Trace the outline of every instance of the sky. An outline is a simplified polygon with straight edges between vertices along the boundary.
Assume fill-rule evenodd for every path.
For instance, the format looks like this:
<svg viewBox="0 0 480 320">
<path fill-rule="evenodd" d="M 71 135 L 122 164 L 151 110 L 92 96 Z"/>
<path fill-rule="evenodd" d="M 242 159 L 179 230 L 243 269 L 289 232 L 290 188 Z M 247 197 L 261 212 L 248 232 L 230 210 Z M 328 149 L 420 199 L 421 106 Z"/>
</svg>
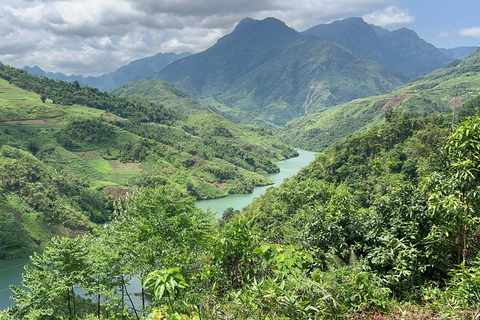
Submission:
<svg viewBox="0 0 480 320">
<path fill-rule="evenodd" d="M 176 52 L 200 52 L 215 44 L 219 38 L 233 31 L 237 23 L 245 17 L 257 19 L 272 17 L 278 18 L 297 31 L 303 31 L 313 26 L 351 17 L 361 17 L 369 23 L 391 30 L 405 27 L 414 30 L 422 38 L 440 48 L 450 48 L 460 46 L 480 46 L 480 1 L 476 0 L 245 0 L 229 0 L 0 0 L 0 62 L 19 68 L 37 65 L 45 71 L 96 76 L 114 71 L 132 61 L 159 53 Z"/>
</svg>

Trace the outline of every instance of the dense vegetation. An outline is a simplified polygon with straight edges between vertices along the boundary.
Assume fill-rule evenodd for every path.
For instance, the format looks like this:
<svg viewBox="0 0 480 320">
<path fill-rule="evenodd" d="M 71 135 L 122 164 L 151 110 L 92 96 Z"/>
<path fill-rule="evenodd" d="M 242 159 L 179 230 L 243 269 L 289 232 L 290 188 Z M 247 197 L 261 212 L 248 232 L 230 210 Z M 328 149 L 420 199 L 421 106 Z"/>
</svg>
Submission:
<svg viewBox="0 0 480 320">
<path fill-rule="evenodd" d="M 188 117 L 141 98 L 115 97 L 87 87 L 35 77 L 0 64 L 0 162 L 0 256 L 9 256 L 44 242 L 51 235 L 66 234 L 71 237 L 55 236 L 43 252 L 35 254 L 26 268 L 21 287 L 12 287 L 15 306 L 0 312 L 1 319 L 381 319 L 416 318 L 477 319 L 480 311 L 480 115 L 480 96 L 475 96 L 479 52 L 408 85 L 409 96 L 403 96 L 397 104 L 371 97 L 355 104 L 373 103 L 374 108 L 356 108 L 360 115 L 348 130 L 337 126 L 343 136 L 364 126 L 370 128 L 334 144 L 297 175 L 272 188 L 241 212 L 226 209 L 222 220 L 216 221 L 210 212 L 195 208 L 195 199 L 220 196 L 230 192 L 247 192 L 255 185 L 269 182 L 261 175 L 278 170 L 271 160 L 293 156 L 295 151 L 286 147 L 270 132 L 257 127 L 235 125 L 216 114 L 193 113 Z M 112 205 L 104 195 L 113 186 L 118 198 Z M 100 229 L 93 224 L 109 218 L 111 222 Z M 384 122 L 368 123 L 374 114 L 384 118 Z M 453 110 L 451 115 L 431 114 L 436 107 L 439 111 Z M 458 90 L 464 90 L 465 105 L 459 99 Z M 118 174 L 122 166 L 130 168 L 129 174 Z M 133 293 L 131 283 L 140 282 L 140 288 Z M 329 140 L 339 136 L 334 131 Z M 320 147 L 331 144 L 323 140 Z"/>
<path fill-rule="evenodd" d="M 35 76 L 8 66 L 0 65 L 0 146 L 3 153 L 1 167 L 6 166 L 1 175 L 12 175 L 0 181 L 0 229 L 9 231 L 1 235 L 0 257 L 14 257 L 28 254 L 32 248 L 45 244 L 53 234 L 76 234 L 90 232 L 94 229 L 92 222 L 103 222 L 109 215 L 109 198 L 116 199 L 138 186 L 153 187 L 175 184 L 197 199 L 219 198 L 232 193 L 249 193 L 258 185 L 267 185 L 272 182 L 264 175 L 280 170 L 273 162 L 295 156 L 297 151 L 288 147 L 268 131 L 256 127 L 236 125 L 213 113 L 187 116 L 150 101 L 136 97 L 117 97 L 91 88 Z M 175 102 L 174 93 L 188 97 L 186 93 L 170 88 L 172 93 L 169 100 Z"/>
<path fill-rule="evenodd" d="M 119 96 L 137 96 L 146 99 L 174 110 L 182 114 L 191 115 L 189 114 L 209 113 L 213 112 L 211 107 L 202 103 L 190 94 L 180 89 L 169 83 L 158 80 L 145 80 L 130 83 L 119 86 L 110 92 L 112 95 Z"/>
<path fill-rule="evenodd" d="M 296 319 L 427 318 L 470 319 L 476 316 L 480 303 L 478 292 L 480 280 L 478 229 L 479 217 L 480 117 L 468 117 L 458 122 L 440 115 L 418 118 L 414 114 L 388 109 L 384 123 L 335 145 L 295 176 L 276 188 L 270 189 L 241 213 L 226 213 L 221 223 L 216 224 L 210 214 L 195 207 L 192 198 L 173 186 L 161 186 L 155 189 L 141 189 L 116 203 L 112 222 L 96 236 L 86 236 L 73 239 L 59 238 L 41 254 L 34 255 L 32 266 L 27 268 L 23 283 L 28 290 L 14 287 L 16 306 L 2 312 L 5 318 L 65 319 L 127 318 L 176 319 Z M 131 288 L 125 284 L 135 278 L 141 280 L 140 302 L 133 302 Z M 461 108 L 466 115 L 478 112 L 479 97 Z"/>
<path fill-rule="evenodd" d="M 480 92 L 480 48 L 463 60 L 454 62 L 441 69 L 431 72 L 413 80 L 402 86 L 385 94 L 352 101 L 315 114 L 293 120 L 280 129 L 277 134 L 290 145 L 314 151 L 322 151 L 335 142 L 343 139 L 352 134 L 364 131 L 372 125 L 378 125 L 383 121 L 385 111 L 390 107 L 400 110 L 413 112 L 420 116 L 425 116 L 433 113 L 454 114 L 458 117 L 458 109 L 461 105 L 477 96 Z"/>
</svg>

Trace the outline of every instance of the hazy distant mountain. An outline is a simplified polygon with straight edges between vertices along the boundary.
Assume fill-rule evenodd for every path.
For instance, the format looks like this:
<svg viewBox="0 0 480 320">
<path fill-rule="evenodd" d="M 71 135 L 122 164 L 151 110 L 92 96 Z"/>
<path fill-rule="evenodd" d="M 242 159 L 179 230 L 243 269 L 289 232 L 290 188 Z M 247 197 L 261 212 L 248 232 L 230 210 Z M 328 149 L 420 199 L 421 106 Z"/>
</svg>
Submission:
<svg viewBox="0 0 480 320">
<path fill-rule="evenodd" d="M 361 18 L 349 18 L 328 24 L 317 25 L 303 32 L 306 35 L 313 35 L 331 41 L 335 42 L 368 59 L 374 60 L 391 67 L 411 78 L 414 78 L 430 71 L 443 67 L 454 59 L 442 52 L 434 46 L 419 37 L 414 31 L 404 28 L 392 31 L 368 24 Z"/>
<path fill-rule="evenodd" d="M 190 53 L 183 53 L 179 54 L 171 53 L 159 53 L 153 56 L 133 61 L 113 72 L 96 77 L 85 77 L 81 75 L 77 75 L 67 76 L 61 73 L 45 72 L 37 66 L 32 68 L 27 66 L 23 68 L 28 72 L 36 75 L 69 82 L 77 81 L 82 85 L 86 85 L 98 88 L 102 91 L 109 91 L 120 85 L 139 80 L 142 77 L 148 74 L 157 72 L 172 62 L 190 55 Z"/>
<path fill-rule="evenodd" d="M 203 52 L 186 57 L 167 66 L 158 73 L 147 77 L 162 79 L 192 93 L 197 97 L 214 99 L 218 102 L 238 111 L 244 112 L 278 125 L 308 112 L 315 112 L 360 97 L 381 93 L 394 88 L 405 82 L 407 78 L 398 72 L 381 64 L 364 58 L 335 43 L 310 36 L 303 36 L 275 18 L 270 18 L 260 21 L 248 18 L 241 21 L 232 33 L 223 37 L 213 46 Z"/>
<path fill-rule="evenodd" d="M 478 47 L 476 46 L 460 46 L 462 47 L 448 48 L 439 48 L 440 51 L 445 54 L 455 59 L 459 60 L 463 59 L 467 56 L 474 52 Z"/>
</svg>

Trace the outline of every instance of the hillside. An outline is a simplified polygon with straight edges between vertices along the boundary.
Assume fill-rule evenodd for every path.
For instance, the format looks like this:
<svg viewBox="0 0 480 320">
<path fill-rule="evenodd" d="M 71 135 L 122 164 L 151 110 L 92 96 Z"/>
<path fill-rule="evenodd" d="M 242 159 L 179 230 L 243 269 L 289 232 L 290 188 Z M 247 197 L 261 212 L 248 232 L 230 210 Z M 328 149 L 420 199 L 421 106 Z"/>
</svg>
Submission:
<svg viewBox="0 0 480 320">
<path fill-rule="evenodd" d="M 59 80 L 71 82 L 76 81 L 81 85 L 87 85 L 91 87 L 97 88 L 102 91 L 111 91 L 116 87 L 131 82 L 136 81 L 148 74 L 160 71 L 164 67 L 172 62 L 190 55 L 189 53 L 183 53 L 179 54 L 171 53 L 158 53 L 156 55 L 133 61 L 126 65 L 121 67 L 113 72 L 96 77 L 90 76 L 86 77 L 82 75 L 74 75 L 68 76 L 64 74 L 60 73 L 45 72 L 37 66 L 31 67 L 25 66 L 23 69 L 28 72 L 38 76 L 44 76 L 55 80 Z"/>
<path fill-rule="evenodd" d="M 15 223 L 26 240 L 17 246 L 13 244 L 1 255 L 12 256 L 24 253 L 33 245 L 41 245 L 48 237 L 42 223 L 53 223 L 58 229 L 48 229 L 54 233 L 68 234 L 87 232 L 94 228 L 90 221 L 103 221 L 108 215 L 107 196 L 113 198 L 121 197 L 138 187 L 153 187 L 173 184 L 198 199 L 223 197 L 230 193 L 250 193 L 254 186 L 272 183 L 263 175 L 280 170 L 273 162 L 297 155 L 295 151 L 282 143 L 269 132 L 257 127 L 236 125 L 215 114 L 201 114 L 187 118 L 162 106 L 137 98 L 114 97 L 91 88 L 34 76 L 20 70 L 0 64 L 0 141 L 2 165 L 12 164 L 4 168 L 0 187 L 1 229 L 7 228 L 5 223 Z M 33 212 L 28 221 L 35 224 L 27 227 L 24 212 Z M 11 207 L 18 207 L 20 211 L 10 212 Z M 68 191 L 77 185 L 78 191 Z M 36 169 L 28 169 L 34 165 Z"/>
<path fill-rule="evenodd" d="M 414 31 L 404 28 L 392 31 L 368 24 L 361 18 L 350 18 L 333 22 L 329 24 L 317 25 L 301 33 L 307 35 L 312 35 L 337 43 L 366 58 L 372 60 L 379 62 L 396 70 L 411 78 L 415 78 L 425 73 L 440 68 L 453 61 L 453 58 L 436 48 L 436 47 L 420 38 Z"/>
<path fill-rule="evenodd" d="M 320 151 L 354 133 L 360 132 L 373 125 L 378 124 L 382 121 L 385 111 L 390 107 L 399 110 L 412 111 L 422 117 L 432 113 L 451 113 L 454 108 L 457 116 L 463 109 L 455 110 L 480 93 L 480 50 L 477 50 L 459 63 L 453 63 L 442 69 L 434 71 L 418 78 L 386 94 L 356 100 L 343 104 L 322 112 L 293 120 L 278 131 L 279 136 L 285 141 L 291 145 L 309 150 Z"/>
<path fill-rule="evenodd" d="M 303 36 L 277 19 L 269 18 L 261 21 L 246 18 L 240 22 L 232 33 L 218 40 L 217 44 L 204 51 L 175 62 L 148 78 L 158 78 L 174 84 L 213 105 L 217 104 L 232 111 L 241 112 L 278 126 L 291 119 L 311 111 L 318 111 L 360 97 L 381 93 L 394 88 L 406 81 L 406 77 L 397 72 L 378 63 L 365 59 L 334 43 L 309 36 Z"/>
<path fill-rule="evenodd" d="M 58 238 L 41 253 L 32 257 L 32 265 L 25 268 L 22 286 L 12 287 L 14 307 L 0 313 L 5 319 L 35 318 L 39 313 L 49 318 L 96 319 L 146 319 L 150 318 L 199 319 L 473 319 L 478 313 L 480 302 L 478 291 L 480 265 L 479 220 L 479 161 L 480 116 L 461 119 L 453 131 L 449 117 L 437 115 L 417 119 L 412 113 L 389 110 L 385 122 L 332 147 L 294 177 L 285 180 L 279 188 L 270 188 L 241 213 L 233 212 L 216 224 L 209 213 L 195 207 L 193 200 L 171 185 L 151 189 L 142 189 L 115 204 L 114 219 L 94 236 Z M 127 285 L 133 278 L 141 280 L 136 288 Z M 480 96 L 468 104 L 478 105 Z M 92 299 L 84 299 L 83 291 Z M 143 302 L 151 296 L 148 306 Z M 147 276 L 139 277 L 139 270 Z"/>
<path fill-rule="evenodd" d="M 116 96 L 135 96 L 146 99 L 154 103 L 162 105 L 168 109 L 172 109 L 182 114 L 187 115 L 203 113 L 212 113 L 213 108 L 201 102 L 188 92 L 182 90 L 167 82 L 159 80 L 143 80 L 141 81 L 133 82 L 119 86 L 109 93 Z"/>
</svg>

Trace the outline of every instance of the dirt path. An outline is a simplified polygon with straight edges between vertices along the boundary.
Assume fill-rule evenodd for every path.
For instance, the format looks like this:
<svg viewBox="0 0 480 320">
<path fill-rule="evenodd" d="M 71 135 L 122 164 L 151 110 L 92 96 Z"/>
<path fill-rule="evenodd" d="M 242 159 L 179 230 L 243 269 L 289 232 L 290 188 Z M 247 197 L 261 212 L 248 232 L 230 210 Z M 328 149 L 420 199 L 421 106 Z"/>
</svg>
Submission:
<svg viewBox="0 0 480 320">
<path fill-rule="evenodd" d="M 15 120 L 0 122 L 0 124 L 41 124 L 52 123 L 56 121 L 58 121 L 58 119 L 54 118 L 49 118 L 47 119 L 26 120 Z"/>
</svg>

